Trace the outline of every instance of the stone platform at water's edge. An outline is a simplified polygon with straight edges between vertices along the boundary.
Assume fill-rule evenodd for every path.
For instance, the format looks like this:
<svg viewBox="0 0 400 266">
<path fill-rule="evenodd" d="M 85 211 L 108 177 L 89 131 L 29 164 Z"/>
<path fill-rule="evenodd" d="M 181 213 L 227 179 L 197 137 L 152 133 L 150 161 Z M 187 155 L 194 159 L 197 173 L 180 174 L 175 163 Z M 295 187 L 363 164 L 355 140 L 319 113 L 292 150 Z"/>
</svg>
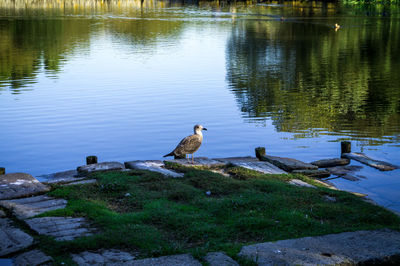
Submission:
<svg viewBox="0 0 400 266">
<path fill-rule="evenodd" d="M 178 173 L 174 171 L 165 168 L 164 166 L 165 166 L 163 162 L 158 160 L 138 160 L 134 161 L 124 162 L 126 168 L 131 169 L 147 170 L 150 171 L 157 172 L 170 177 L 183 177 L 183 173 Z"/>
<path fill-rule="evenodd" d="M 40 182 L 32 176 L 28 174 L 24 173 L 9 173 L 11 174 L 0 175 L 0 200 L 5 199 L 10 199 L 29 196 L 49 191 L 51 189 Z"/>
<path fill-rule="evenodd" d="M 248 169 L 256 171 L 267 174 L 284 174 L 287 172 L 283 170 L 272 164 L 268 162 L 259 161 L 257 158 L 251 157 L 231 157 L 229 158 L 225 158 L 213 159 L 218 161 L 223 162 L 226 164 L 231 164 L 235 166 L 239 166 Z"/>
</svg>

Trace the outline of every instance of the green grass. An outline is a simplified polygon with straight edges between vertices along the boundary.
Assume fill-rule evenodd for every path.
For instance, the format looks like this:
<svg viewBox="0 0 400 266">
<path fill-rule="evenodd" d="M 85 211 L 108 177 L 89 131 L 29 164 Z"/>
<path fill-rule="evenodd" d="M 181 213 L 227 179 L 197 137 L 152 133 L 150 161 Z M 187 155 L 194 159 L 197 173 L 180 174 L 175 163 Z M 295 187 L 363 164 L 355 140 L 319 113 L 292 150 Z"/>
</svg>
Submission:
<svg viewBox="0 0 400 266">
<path fill-rule="evenodd" d="M 233 177 L 228 177 L 205 170 L 193 169 L 179 169 L 185 172 L 184 178 L 174 179 L 165 177 L 159 174 L 145 171 L 117 172 L 100 173 L 93 176 L 98 179 L 98 184 L 76 186 L 56 187 L 49 195 L 68 199 L 67 209 L 48 212 L 43 216 L 70 216 L 85 217 L 101 231 L 96 235 L 65 242 L 57 242 L 48 237 L 38 237 L 39 245 L 46 253 L 55 257 L 57 262 L 68 259 L 65 254 L 104 248 L 117 248 L 138 253 L 140 258 L 189 252 L 198 258 L 211 251 L 224 251 L 235 259 L 241 247 L 246 244 L 365 229 L 388 228 L 400 230 L 400 218 L 384 209 L 365 202 L 358 197 L 345 192 L 335 191 L 320 187 L 316 189 L 297 187 L 287 184 L 287 180 L 295 177 L 311 182 L 307 177 L 286 175 L 266 175 L 236 167 L 232 167 L 227 170 Z M 336 197 L 336 202 L 328 202 L 324 196 Z M 212 195 L 205 195 L 208 190 Z"/>
</svg>

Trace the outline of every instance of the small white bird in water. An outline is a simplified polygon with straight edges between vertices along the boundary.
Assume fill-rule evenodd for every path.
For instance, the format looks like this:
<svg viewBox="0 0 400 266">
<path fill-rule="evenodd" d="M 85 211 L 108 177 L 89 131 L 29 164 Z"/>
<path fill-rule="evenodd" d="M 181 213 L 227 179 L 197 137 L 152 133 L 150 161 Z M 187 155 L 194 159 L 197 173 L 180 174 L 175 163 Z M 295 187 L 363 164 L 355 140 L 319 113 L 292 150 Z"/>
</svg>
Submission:
<svg viewBox="0 0 400 266">
<path fill-rule="evenodd" d="M 198 150 L 202 143 L 203 137 L 202 130 L 208 130 L 201 125 L 195 125 L 194 128 L 194 134 L 186 137 L 180 141 L 180 142 L 174 150 L 170 153 L 163 156 L 163 157 L 172 156 L 181 156 L 185 155 L 185 158 L 189 159 L 186 154 L 192 154 L 192 163 L 194 163 L 194 153 Z"/>
</svg>

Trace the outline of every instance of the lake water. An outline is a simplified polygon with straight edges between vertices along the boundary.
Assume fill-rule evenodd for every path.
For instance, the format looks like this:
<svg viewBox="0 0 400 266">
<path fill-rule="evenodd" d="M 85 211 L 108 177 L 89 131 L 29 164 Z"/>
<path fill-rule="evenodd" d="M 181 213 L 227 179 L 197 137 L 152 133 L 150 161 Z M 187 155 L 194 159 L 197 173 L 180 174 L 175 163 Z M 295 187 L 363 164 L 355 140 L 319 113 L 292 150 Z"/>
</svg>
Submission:
<svg viewBox="0 0 400 266">
<path fill-rule="evenodd" d="M 3 0 L 0 4 L 0 164 L 9 172 L 27 172 L 35 176 L 74 168 L 85 163 L 86 155 L 97 155 L 100 161 L 124 161 L 142 159 L 159 159 L 174 148 L 181 138 L 192 133 L 193 125 L 199 123 L 208 128 L 203 144 L 195 156 L 218 157 L 254 155 L 254 147 L 265 146 L 268 154 L 309 161 L 340 156 L 340 140 L 351 140 L 353 145 L 352 149 L 400 165 L 400 14 L 399 7 L 353 8 L 331 4 L 290 2 L 264 4 L 209 2 L 188 3 L 165 1 L 47 1 Z M 400 170 L 382 172 L 365 166 L 357 175 L 365 177 L 356 182 L 340 179 L 332 181 L 340 188 L 366 193 L 380 204 L 400 212 Z M 341 24 L 340 29 L 334 30 L 334 23 Z"/>
</svg>

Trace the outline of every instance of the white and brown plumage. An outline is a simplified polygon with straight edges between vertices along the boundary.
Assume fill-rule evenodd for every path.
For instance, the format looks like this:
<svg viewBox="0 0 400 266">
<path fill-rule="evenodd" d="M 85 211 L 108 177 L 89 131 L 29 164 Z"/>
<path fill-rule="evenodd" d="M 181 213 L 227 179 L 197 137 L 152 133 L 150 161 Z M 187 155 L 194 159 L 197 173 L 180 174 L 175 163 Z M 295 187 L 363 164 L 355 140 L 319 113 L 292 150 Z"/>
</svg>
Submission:
<svg viewBox="0 0 400 266">
<path fill-rule="evenodd" d="M 171 153 L 164 155 L 164 157 L 171 156 L 178 156 L 178 157 L 189 154 L 192 154 L 192 159 L 192 163 L 194 163 L 194 156 L 193 154 L 198 150 L 202 143 L 203 138 L 202 131 L 203 130 L 208 130 L 201 125 L 195 125 L 194 128 L 194 134 L 186 137 L 180 141 L 180 142 L 177 146 Z"/>
</svg>

